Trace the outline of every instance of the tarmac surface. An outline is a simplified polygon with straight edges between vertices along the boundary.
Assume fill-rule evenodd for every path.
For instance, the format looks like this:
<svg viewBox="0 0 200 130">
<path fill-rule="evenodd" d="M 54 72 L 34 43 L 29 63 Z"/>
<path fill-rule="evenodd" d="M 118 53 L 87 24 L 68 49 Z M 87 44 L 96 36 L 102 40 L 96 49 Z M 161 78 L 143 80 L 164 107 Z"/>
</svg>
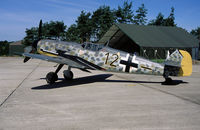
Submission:
<svg viewBox="0 0 200 130">
<path fill-rule="evenodd" d="M 169 129 L 172 130 L 200 130 L 200 65 L 193 65 L 193 74 L 189 77 L 173 77 L 174 80 L 173 85 L 163 85 L 162 82 L 164 81 L 163 77 L 146 75 L 125 74 L 113 73 L 115 74 L 96 71 L 92 71 L 92 73 L 83 72 L 77 69 L 72 69 L 74 76 L 74 80 L 70 82 L 65 82 L 62 75 L 62 70 L 67 69 L 66 65 L 59 73 L 59 79 L 54 85 L 47 85 L 45 78 L 46 74 L 51 71 L 55 71 L 54 63 L 51 63 L 34 59 L 25 64 L 23 62 L 23 58 L 9 57 L 0 57 L 0 130 L 15 129 L 58 129 L 71 130 L 81 129 L 92 130 L 96 129 L 115 130 L 119 129 L 126 130 L 132 129 L 165 130 Z"/>
</svg>

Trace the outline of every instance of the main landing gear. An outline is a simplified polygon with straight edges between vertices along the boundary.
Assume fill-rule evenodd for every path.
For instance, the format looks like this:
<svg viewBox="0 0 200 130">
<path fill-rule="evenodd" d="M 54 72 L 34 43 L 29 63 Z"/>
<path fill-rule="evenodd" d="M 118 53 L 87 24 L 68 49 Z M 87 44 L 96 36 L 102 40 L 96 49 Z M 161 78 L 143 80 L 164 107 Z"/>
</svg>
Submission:
<svg viewBox="0 0 200 130">
<path fill-rule="evenodd" d="M 64 70 L 63 73 L 63 75 L 66 81 L 67 80 L 68 81 L 73 79 L 73 72 L 71 71 L 71 67 L 69 65 L 68 70 Z"/>
<path fill-rule="evenodd" d="M 51 84 L 56 83 L 54 82 L 58 80 L 58 75 L 57 74 L 64 65 L 62 64 L 60 64 L 56 70 L 55 72 L 50 72 L 46 75 L 46 79 L 47 83 Z M 63 75 L 66 81 L 67 80 L 68 81 L 73 79 L 73 74 L 71 70 L 71 68 L 69 65 L 68 70 L 64 70 L 63 73 Z"/>
</svg>

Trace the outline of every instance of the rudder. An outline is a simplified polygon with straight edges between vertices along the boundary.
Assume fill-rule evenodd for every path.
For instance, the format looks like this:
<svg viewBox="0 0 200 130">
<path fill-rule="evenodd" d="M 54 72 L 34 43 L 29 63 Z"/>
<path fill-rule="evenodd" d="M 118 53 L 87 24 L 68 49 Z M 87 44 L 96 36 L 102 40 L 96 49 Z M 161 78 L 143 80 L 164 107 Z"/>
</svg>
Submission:
<svg viewBox="0 0 200 130">
<path fill-rule="evenodd" d="M 181 63 L 181 67 L 179 72 L 179 76 L 190 76 L 192 73 L 192 60 L 191 56 L 188 52 L 183 50 L 179 50 L 179 51 L 183 57 Z"/>
</svg>

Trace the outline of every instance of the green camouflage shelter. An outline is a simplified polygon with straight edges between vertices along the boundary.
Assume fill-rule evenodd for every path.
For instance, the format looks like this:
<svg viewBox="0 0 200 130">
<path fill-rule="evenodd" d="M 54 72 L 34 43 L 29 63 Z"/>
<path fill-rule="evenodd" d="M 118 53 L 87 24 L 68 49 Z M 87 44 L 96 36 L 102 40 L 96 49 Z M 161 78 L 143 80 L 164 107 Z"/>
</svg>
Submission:
<svg viewBox="0 0 200 130">
<path fill-rule="evenodd" d="M 175 50 L 176 49 L 181 49 L 186 50 L 191 54 L 193 59 L 197 59 L 198 58 L 199 48 L 199 41 L 193 36 L 185 30 L 181 28 L 177 27 L 155 26 L 136 25 L 132 24 L 114 24 L 104 35 L 98 42 L 102 44 L 108 43 L 110 47 L 132 53 L 138 53 L 138 54 L 147 58 L 160 58 L 164 59 L 165 58 L 168 51 L 169 50 L 170 52 Z"/>
</svg>

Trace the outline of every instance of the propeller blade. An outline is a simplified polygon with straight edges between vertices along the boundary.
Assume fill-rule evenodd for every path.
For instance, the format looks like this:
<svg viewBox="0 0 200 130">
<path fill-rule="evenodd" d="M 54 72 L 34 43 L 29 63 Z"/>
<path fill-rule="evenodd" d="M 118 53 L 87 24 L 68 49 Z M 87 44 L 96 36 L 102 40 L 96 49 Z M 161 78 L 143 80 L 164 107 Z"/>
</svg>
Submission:
<svg viewBox="0 0 200 130">
<path fill-rule="evenodd" d="M 37 45 L 40 39 L 41 41 L 42 37 L 42 20 L 40 20 L 38 31 L 38 39 L 33 42 L 31 47 L 27 48 L 30 50 L 29 53 L 35 53 L 37 50 Z M 30 59 L 32 58 L 29 57 L 25 57 L 23 62 L 25 63 Z"/>
<path fill-rule="evenodd" d="M 31 49 L 29 52 L 25 52 L 28 53 L 35 53 L 35 50 L 32 46 Z M 25 63 L 30 59 L 32 58 L 28 57 L 25 57 L 23 62 Z M 29 46 L 28 50 L 30 48 Z"/>
<path fill-rule="evenodd" d="M 40 20 L 38 31 L 38 41 L 42 39 L 42 20 Z"/>
<path fill-rule="evenodd" d="M 25 57 L 23 62 L 26 63 L 30 58 L 31 57 Z"/>
</svg>

